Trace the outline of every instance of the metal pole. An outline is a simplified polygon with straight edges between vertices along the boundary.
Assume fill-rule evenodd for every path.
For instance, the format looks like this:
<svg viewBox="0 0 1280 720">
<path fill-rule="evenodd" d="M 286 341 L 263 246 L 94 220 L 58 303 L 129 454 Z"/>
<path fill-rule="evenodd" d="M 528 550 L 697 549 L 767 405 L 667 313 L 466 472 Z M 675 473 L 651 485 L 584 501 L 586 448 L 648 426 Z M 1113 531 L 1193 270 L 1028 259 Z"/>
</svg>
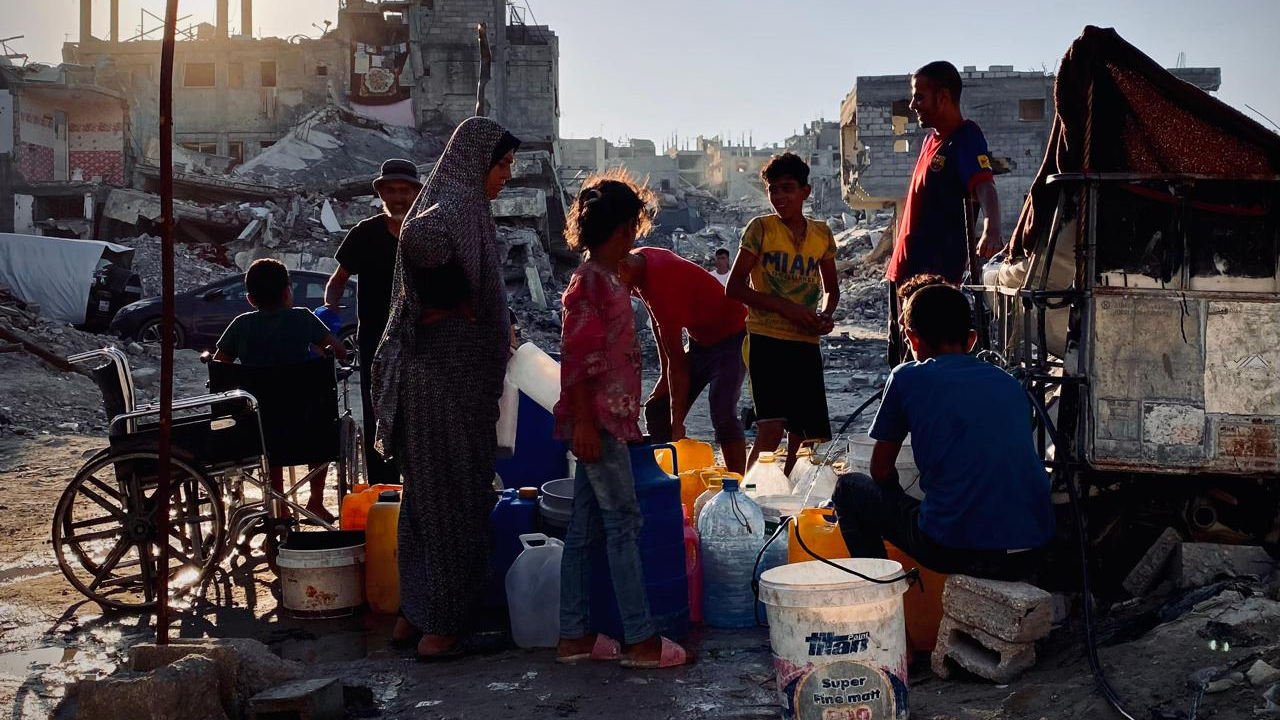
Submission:
<svg viewBox="0 0 1280 720">
<path fill-rule="evenodd" d="M 983 286 L 982 264 L 978 254 L 978 242 L 976 230 L 976 211 L 975 204 L 971 198 L 966 197 L 964 201 L 964 217 L 970 276 L 970 285 Z M 985 294 L 984 290 L 979 289 L 974 291 L 975 329 L 978 335 L 977 350 L 990 350 L 990 336 Z"/>
<path fill-rule="evenodd" d="M 167 645 L 169 637 L 169 558 L 172 414 L 174 366 L 174 236 L 173 193 L 173 73 L 178 0 L 166 0 L 165 26 L 162 48 L 159 110 L 160 118 L 160 189 L 162 221 L 161 225 L 162 317 L 161 382 L 160 396 L 157 507 L 159 549 L 157 580 L 157 645 Z"/>
</svg>

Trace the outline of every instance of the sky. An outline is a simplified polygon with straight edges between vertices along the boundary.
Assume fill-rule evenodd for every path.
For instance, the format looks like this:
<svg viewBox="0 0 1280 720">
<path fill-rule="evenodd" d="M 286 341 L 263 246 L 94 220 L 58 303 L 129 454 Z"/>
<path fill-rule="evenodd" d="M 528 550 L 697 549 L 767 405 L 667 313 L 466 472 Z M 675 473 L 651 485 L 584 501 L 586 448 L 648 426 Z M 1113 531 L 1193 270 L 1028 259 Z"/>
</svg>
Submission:
<svg viewBox="0 0 1280 720">
<path fill-rule="evenodd" d="M 515 0 L 531 9 L 531 21 L 551 26 L 560 40 L 561 132 L 562 137 L 648 138 L 660 144 L 677 133 L 684 143 L 698 134 L 752 138 L 758 146 L 780 142 L 814 118 L 838 119 L 840 105 L 859 75 L 905 74 L 931 60 L 945 59 L 962 66 L 1012 65 L 1018 70 L 1052 70 L 1086 24 L 1117 28 L 1120 35 L 1165 66 L 1174 66 L 1183 52 L 1186 66 L 1221 66 L 1223 81 L 1218 97 L 1271 128 L 1246 103 L 1280 124 L 1280 50 L 1275 42 L 1280 13 L 1279 0 L 985 0 L 967 3 L 913 3 L 853 0 Z M 62 41 L 76 38 L 79 0 L 0 0 L 0 37 L 25 34 L 10 47 L 41 61 L 59 61 Z M 266 35 L 320 34 L 313 25 L 336 19 L 337 0 L 256 0 L 255 32 Z M 138 25 L 140 7 L 163 14 L 163 0 L 122 0 L 121 32 L 131 35 Z M 181 14 L 192 14 L 191 22 L 214 20 L 214 0 L 181 0 Z M 95 35 L 107 34 L 107 0 L 95 0 Z M 231 0 L 231 24 L 239 28 L 239 0 Z"/>
</svg>

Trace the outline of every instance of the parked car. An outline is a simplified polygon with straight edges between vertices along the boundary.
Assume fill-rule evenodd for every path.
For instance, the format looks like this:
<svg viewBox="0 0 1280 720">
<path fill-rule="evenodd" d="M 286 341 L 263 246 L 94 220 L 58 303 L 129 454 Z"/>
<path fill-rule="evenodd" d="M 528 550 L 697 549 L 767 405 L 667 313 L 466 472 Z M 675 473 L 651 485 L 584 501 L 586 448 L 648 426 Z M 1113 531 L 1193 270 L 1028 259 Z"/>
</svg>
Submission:
<svg viewBox="0 0 1280 720">
<path fill-rule="evenodd" d="M 243 274 L 238 274 L 175 296 L 176 347 L 203 350 L 211 350 L 227 326 L 236 316 L 252 309 L 248 301 Z M 161 297 L 151 297 L 125 306 L 116 313 L 110 325 L 111 331 L 120 337 L 144 343 L 159 342 L 161 333 Z M 328 275 L 311 271 L 291 271 L 295 306 L 313 309 L 322 306 Z M 356 280 L 351 280 L 341 300 L 342 327 L 339 336 L 353 358 L 357 350 Z"/>
</svg>

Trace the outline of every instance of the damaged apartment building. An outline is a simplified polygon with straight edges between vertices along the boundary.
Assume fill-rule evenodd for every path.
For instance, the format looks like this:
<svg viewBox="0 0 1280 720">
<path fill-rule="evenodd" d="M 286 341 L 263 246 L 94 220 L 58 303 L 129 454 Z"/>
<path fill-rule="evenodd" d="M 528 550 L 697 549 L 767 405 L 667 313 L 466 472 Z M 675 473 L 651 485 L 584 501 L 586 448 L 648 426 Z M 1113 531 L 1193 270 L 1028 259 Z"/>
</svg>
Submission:
<svg viewBox="0 0 1280 720">
<path fill-rule="evenodd" d="M 216 0 L 216 24 L 201 23 L 183 33 L 175 61 L 175 141 L 188 150 L 229 158 L 232 164 L 248 161 L 279 140 L 309 112 L 332 102 L 383 122 L 442 133 L 474 113 L 480 61 L 476 26 L 485 24 L 492 53 L 492 79 L 487 87 L 489 113 L 533 146 L 549 149 L 559 133 L 558 40 L 550 28 L 524 24 L 525 12 L 503 0 L 425 0 L 382 2 L 339 0 L 338 25 L 318 37 L 260 38 L 252 36 L 254 0 L 240 0 L 238 32 L 231 29 L 230 0 Z M 125 95 L 134 114 L 131 140 L 138 157 L 154 159 L 157 154 L 160 41 L 153 33 L 123 39 L 119 32 L 118 2 L 110 1 L 110 35 L 104 39 L 92 35 L 94 0 L 80 0 L 80 38 L 63 46 L 64 62 L 94 69 L 97 84 Z"/>
<path fill-rule="evenodd" d="M 992 158 L 1001 209 L 1001 224 L 1006 238 L 1011 233 L 1041 162 L 1054 117 L 1053 91 L 1055 75 L 1041 71 L 1015 71 L 1013 66 L 994 65 L 983 71 L 968 65 L 960 71 L 964 86 L 961 101 L 962 114 L 983 128 Z M 840 125 L 841 181 L 846 202 L 855 209 L 895 209 L 902 202 L 925 135 L 910 108 L 910 75 L 861 76 L 842 104 Z M 1172 74 L 1206 91 L 1217 91 L 1221 80 L 1220 68 L 1171 68 Z"/>
</svg>

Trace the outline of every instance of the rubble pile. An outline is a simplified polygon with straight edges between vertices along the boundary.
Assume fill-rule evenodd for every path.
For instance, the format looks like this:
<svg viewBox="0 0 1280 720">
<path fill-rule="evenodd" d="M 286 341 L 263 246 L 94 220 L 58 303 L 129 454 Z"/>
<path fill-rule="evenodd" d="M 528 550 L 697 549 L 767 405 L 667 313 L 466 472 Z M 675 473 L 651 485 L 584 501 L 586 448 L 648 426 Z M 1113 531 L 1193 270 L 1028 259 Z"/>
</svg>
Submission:
<svg viewBox="0 0 1280 720">
<path fill-rule="evenodd" d="M 361 180 L 372 180 L 384 160 L 395 157 L 409 158 L 421 164 L 438 157 L 444 148 L 442 138 L 423 134 L 413 129 L 384 124 L 330 104 L 316 111 L 303 120 L 287 135 L 264 152 L 233 170 L 233 175 L 239 178 L 275 187 L 287 188 L 334 189 Z"/>
<path fill-rule="evenodd" d="M 235 272 L 234 268 L 210 260 L 216 251 L 207 245 L 192 245 L 179 243 L 175 245 L 175 293 L 181 293 L 193 290 Z M 142 278 L 144 297 L 160 295 L 161 281 L 161 241 L 159 237 L 144 234 L 140 236 L 114 241 L 134 249 L 132 269 Z"/>
<path fill-rule="evenodd" d="M 43 318 L 38 313 L 39 308 L 24 303 L 0 287 L 0 336 L 14 336 L 24 347 L 19 349 L 0 339 L 0 373 L 5 379 L 7 389 L 0 405 L 0 435 L 30 436 L 69 433 L 96 434 L 106 432 L 106 420 L 99 389 L 82 369 L 66 365 L 65 357 L 112 345 L 128 352 L 139 403 L 154 402 L 159 394 L 159 346 L 124 343 Z M 205 393 L 206 372 L 195 351 L 178 351 L 175 355 L 175 398 Z"/>
</svg>

